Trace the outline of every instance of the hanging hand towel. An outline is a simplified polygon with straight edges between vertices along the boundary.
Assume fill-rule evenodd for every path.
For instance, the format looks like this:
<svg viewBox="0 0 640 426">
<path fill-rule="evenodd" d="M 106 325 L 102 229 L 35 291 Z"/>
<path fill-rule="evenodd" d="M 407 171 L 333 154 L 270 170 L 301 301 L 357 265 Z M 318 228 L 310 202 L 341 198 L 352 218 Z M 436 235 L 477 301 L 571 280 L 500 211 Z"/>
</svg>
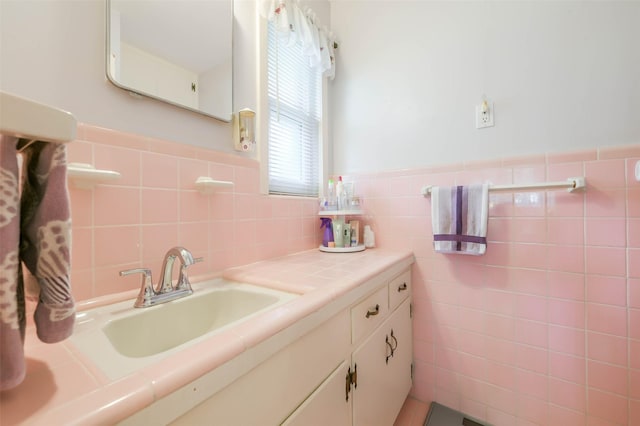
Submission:
<svg viewBox="0 0 640 426">
<path fill-rule="evenodd" d="M 488 216 L 488 184 L 478 184 L 476 185 L 448 187 L 432 187 L 431 194 L 432 227 L 434 238 L 434 248 L 436 252 L 475 255 L 483 255 L 486 250 L 486 239 Z"/>
<path fill-rule="evenodd" d="M 71 335 L 75 319 L 75 308 L 70 285 L 70 215 L 69 200 L 66 182 L 66 146 L 42 142 L 29 143 L 23 150 L 22 179 L 22 194 L 18 202 L 17 162 L 16 147 L 19 151 L 24 141 L 12 137 L 0 136 L 0 192 L 3 196 L 0 206 L 0 335 L 0 389 L 8 389 L 16 386 L 25 378 L 23 346 L 25 322 L 24 309 L 25 287 L 22 277 L 22 271 L 36 290 L 37 302 L 34 318 L 38 338 L 45 343 L 53 343 L 63 340 Z M 21 268 L 20 261 L 24 262 L 25 270 Z"/>
<path fill-rule="evenodd" d="M 23 288 L 20 275 L 19 245 L 20 229 L 18 170 L 16 155 L 16 148 L 17 138 L 0 135 L 0 390 L 10 389 L 21 383 L 25 375 L 25 367 L 23 347 L 25 320 Z"/>
</svg>

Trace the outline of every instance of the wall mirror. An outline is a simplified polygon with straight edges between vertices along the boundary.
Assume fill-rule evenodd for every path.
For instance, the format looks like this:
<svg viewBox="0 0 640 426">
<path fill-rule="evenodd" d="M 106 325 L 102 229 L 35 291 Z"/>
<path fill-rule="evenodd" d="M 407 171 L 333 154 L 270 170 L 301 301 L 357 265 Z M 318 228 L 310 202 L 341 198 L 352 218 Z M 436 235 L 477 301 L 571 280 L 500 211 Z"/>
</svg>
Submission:
<svg viewBox="0 0 640 426">
<path fill-rule="evenodd" d="M 232 48 L 233 0 L 106 0 L 107 12 L 107 49 L 106 72 L 109 80 L 122 89 L 160 100 L 228 122 L 231 121 L 233 108 L 232 101 Z"/>
</svg>

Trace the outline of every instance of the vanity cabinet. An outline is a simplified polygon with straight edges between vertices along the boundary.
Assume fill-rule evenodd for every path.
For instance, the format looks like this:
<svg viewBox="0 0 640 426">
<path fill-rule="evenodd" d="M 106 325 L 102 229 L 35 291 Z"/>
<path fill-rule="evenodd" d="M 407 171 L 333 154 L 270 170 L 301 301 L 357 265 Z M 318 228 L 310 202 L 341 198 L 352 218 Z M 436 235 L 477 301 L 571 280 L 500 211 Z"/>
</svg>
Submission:
<svg viewBox="0 0 640 426">
<path fill-rule="evenodd" d="M 351 353 L 347 360 L 322 383 L 291 415 L 283 424 L 289 426 L 326 425 L 387 426 L 392 425 L 400 410 L 412 385 L 412 333 L 411 310 L 411 278 L 410 271 L 406 271 L 393 279 L 385 286 L 377 290 L 350 308 L 352 345 Z"/>
<path fill-rule="evenodd" d="M 223 385 L 219 381 L 227 378 L 215 369 L 194 382 L 126 420 L 120 424 L 166 424 L 168 419 L 175 419 L 170 424 L 179 425 L 209 424 L 224 425 L 351 426 L 389 426 L 393 424 L 410 390 L 412 363 L 411 280 L 410 269 L 389 278 L 374 278 L 306 318 L 275 335 L 265 342 L 247 351 L 247 356 L 234 359 L 232 370 L 241 369 L 245 371 Z M 292 330 L 305 324 L 305 331 Z M 292 332 L 298 337 L 291 339 Z"/>
</svg>

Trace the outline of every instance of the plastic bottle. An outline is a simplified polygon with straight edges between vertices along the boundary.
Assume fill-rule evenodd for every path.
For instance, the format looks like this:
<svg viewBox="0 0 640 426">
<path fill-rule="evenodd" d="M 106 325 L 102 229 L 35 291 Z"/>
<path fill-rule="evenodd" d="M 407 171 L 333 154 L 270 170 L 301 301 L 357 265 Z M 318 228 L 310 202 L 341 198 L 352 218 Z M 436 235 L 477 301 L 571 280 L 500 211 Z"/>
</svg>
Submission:
<svg viewBox="0 0 640 426">
<path fill-rule="evenodd" d="M 328 180 L 327 188 L 327 192 L 326 201 L 327 201 L 326 208 L 327 210 L 331 210 L 336 209 L 336 198 L 335 187 L 334 183 L 332 179 Z"/>
<path fill-rule="evenodd" d="M 336 185 L 337 210 L 342 210 L 347 208 L 346 201 L 346 194 L 344 186 L 342 179 L 342 176 L 339 176 L 339 179 Z"/>
<path fill-rule="evenodd" d="M 364 228 L 364 243 L 366 248 L 371 248 L 375 247 L 375 236 L 369 225 L 365 225 Z"/>
</svg>

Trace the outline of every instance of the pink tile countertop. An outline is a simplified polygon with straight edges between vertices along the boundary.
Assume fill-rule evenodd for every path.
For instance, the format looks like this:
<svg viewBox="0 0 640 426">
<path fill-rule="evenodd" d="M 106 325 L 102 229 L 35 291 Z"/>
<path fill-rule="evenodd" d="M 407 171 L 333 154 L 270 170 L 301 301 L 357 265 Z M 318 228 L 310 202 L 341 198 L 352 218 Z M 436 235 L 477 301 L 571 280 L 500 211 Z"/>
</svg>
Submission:
<svg viewBox="0 0 640 426">
<path fill-rule="evenodd" d="M 7 426 L 17 424 L 42 425 L 65 424 L 112 424 L 122 420 L 237 356 L 243 352 L 339 298 L 389 268 L 409 266 L 414 261 L 413 253 L 405 251 L 394 251 L 377 248 L 356 253 L 324 253 L 317 250 L 310 250 L 227 270 L 221 275 L 228 280 L 245 282 L 299 294 L 301 296 L 193 345 L 156 363 L 117 380 L 110 380 L 69 341 L 49 345 L 39 342 L 31 325 L 27 327 L 25 346 L 27 373 L 25 381 L 17 388 L 0 393 L 0 424 Z M 128 292 L 117 296 L 98 298 L 79 304 L 79 311 L 118 300 L 135 297 L 135 293 Z"/>
</svg>

